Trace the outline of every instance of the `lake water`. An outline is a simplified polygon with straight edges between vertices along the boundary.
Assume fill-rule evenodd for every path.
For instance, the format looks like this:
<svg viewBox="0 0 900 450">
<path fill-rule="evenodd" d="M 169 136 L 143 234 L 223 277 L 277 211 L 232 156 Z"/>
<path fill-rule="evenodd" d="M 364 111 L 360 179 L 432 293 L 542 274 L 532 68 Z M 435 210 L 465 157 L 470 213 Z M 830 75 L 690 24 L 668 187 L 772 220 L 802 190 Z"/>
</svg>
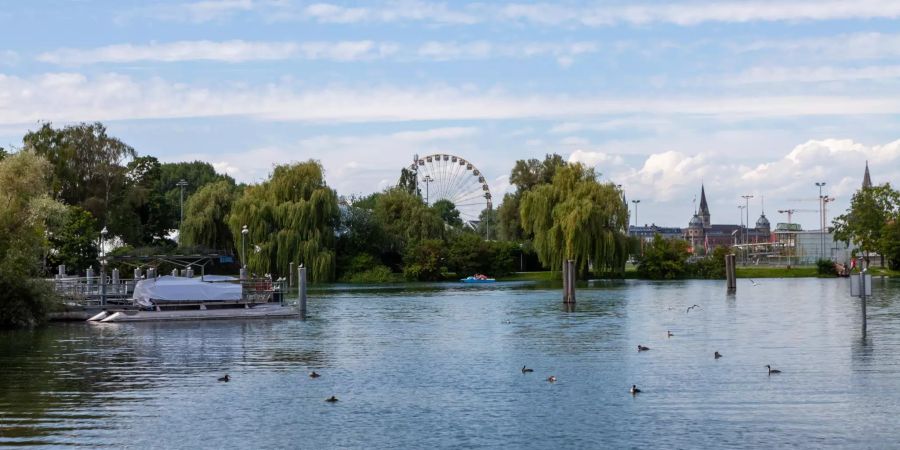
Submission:
<svg viewBox="0 0 900 450">
<path fill-rule="evenodd" d="M 142 448 L 522 447 L 526 448 L 619 447 L 669 448 L 726 447 L 897 447 L 900 433 L 900 280 L 874 280 L 875 295 L 869 302 L 868 340 L 862 341 L 859 301 L 849 297 L 846 279 L 789 279 L 740 281 L 737 295 L 726 296 L 723 281 L 648 282 L 636 281 L 599 283 L 579 289 L 575 312 L 563 310 L 560 289 L 518 283 L 477 286 L 446 285 L 360 288 L 336 287 L 312 291 L 309 320 L 241 321 L 151 324 L 57 324 L 35 332 L 0 333 L 0 445 L 87 445 Z M 633 383 L 644 391 L 635 397 L 627 392 Z M 233 378 L 228 384 L 215 381 L 226 372 Z M 766 363 L 784 371 L 768 376 Z M 323 375 L 316 380 L 306 376 L 313 369 Z M 341 400 L 333 404 L 323 401 L 333 394 Z M 638 353 L 638 343 L 652 350 Z M 522 365 L 535 369 L 523 375 Z M 714 350 L 725 356 L 715 361 Z"/>
</svg>

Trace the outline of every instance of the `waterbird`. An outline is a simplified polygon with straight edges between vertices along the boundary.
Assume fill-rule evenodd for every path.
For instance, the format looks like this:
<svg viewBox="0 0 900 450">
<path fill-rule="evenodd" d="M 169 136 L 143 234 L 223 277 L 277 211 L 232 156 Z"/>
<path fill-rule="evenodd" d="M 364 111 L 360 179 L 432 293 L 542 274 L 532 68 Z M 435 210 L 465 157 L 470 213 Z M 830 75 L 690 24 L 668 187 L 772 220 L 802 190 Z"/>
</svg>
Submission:
<svg viewBox="0 0 900 450">
<path fill-rule="evenodd" d="M 650 348 L 639 344 L 638 346 L 638 350 L 639 352 L 644 351 L 650 350 Z"/>
<path fill-rule="evenodd" d="M 722 355 L 717 351 L 715 351 L 714 356 L 715 359 L 718 359 L 722 357 Z"/>
<path fill-rule="evenodd" d="M 671 331 L 667 331 L 667 337 L 671 337 L 674 336 L 672 332 Z"/>
<path fill-rule="evenodd" d="M 321 375 L 314 371 L 313 371 L 309 373 L 309 377 L 312 378 L 317 378 L 321 376 Z"/>
<path fill-rule="evenodd" d="M 758 286 L 759 284 L 752 279 L 749 279 L 749 280 L 752 284 L 754 286 Z"/>
<path fill-rule="evenodd" d="M 534 372 L 534 370 L 526 367 L 526 366 L 523 365 L 523 367 L 521 370 L 522 373 L 529 373 Z"/>
<path fill-rule="evenodd" d="M 328 402 L 333 403 L 338 401 L 338 400 L 333 394 L 332 396 L 326 399 L 325 401 Z"/>
<path fill-rule="evenodd" d="M 552 375 L 547 378 L 547 381 L 551 383 L 555 383 L 557 381 L 557 377 L 553 375 Z"/>
<path fill-rule="evenodd" d="M 218 381 L 221 382 L 229 382 L 230 380 L 230 378 L 228 374 L 226 374 L 223 376 L 218 378 Z"/>
<path fill-rule="evenodd" d="M 698 308 L 701 306 L 699 305 L 695 304 L 687 308 L 686 313 L 690 312 L 693 308 Z"/>
<path fill-rule="evenodd" d="M 769 374 L 774 374 L 781 373 L 781 371 L 776 369 L 771 368 L 771 366 L 770 365 L 766 365 Z"/>
<path fill-rule="evenodd" d="M 630 390 L 630 392 L 633 396 L 634 395 L 641 392 L 642 391 L 635 386 L 637 385 L 633 385 Z"/>
</svg>

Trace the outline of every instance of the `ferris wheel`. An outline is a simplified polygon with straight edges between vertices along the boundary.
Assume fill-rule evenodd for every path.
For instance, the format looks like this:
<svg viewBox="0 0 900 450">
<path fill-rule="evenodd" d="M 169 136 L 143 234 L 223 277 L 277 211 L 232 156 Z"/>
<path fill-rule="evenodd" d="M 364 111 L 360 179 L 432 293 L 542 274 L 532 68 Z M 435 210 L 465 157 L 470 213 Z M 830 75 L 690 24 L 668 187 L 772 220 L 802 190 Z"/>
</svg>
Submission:
<svg viewBox="0 0 900 450">
<path fill-rule="evenodd" d="M 457 156 L 446 154 L 433 154 L 421 158 L 416 154 L 410 168 L 416 175 L 419 189 L 427 203 L 431 205 L 439 200 L 446 199 L 453 203 L 465 222 L 477 221 L 483 210 L 492 208 L 492 197 L 487 183 L 482 173 L 469 161 Z"/>
</svg>

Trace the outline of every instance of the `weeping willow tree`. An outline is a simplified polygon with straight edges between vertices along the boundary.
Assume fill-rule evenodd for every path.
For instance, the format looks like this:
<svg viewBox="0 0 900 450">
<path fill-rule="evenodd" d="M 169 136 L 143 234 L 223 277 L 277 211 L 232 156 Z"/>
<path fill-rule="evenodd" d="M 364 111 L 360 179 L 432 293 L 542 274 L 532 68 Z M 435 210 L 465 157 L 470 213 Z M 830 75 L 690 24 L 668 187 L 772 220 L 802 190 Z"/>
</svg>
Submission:
<svg viewBox="0 0 900 450">
<path fill-rule="evenodd" d="M 327 281 L 333 279 L 335 268 L 335 227 L 340 216 L 336 192 L 325 184 L 322 167 L 318 162 L 310 160 L 302 163 L 277 166 L 269 180 L 261 184 L 248 187 L 234 204 L 228 223 L 236 248 L 241 250 L 242 226 L 247 225 L 246 246 L 246 263 L 251 272 L 259 274 L 268 273 L 287 276 L 291 261 L 306 265 L 310 281 Z"/>
<path fill-rule="evenodd" d="M 590 265 L 598 272 L 623 272 L 628 252 L 628 241 L 625 232 L 628 220 L 628 212 L 619 191 L 614 185 L 598 183 L 594 170 L 577 163 L 559 168 L 550 183 L 537 186 L 522 196 L 520 211 L 523 229 L 528 233 L 534 233 L 534 247 L 542 263 L 554 270 L 560 270 L 563 260 L 574 259 L 579 271 L 586 274 Z"/>
<path fill-rule="evenodd" d="M 185 218 L 180 231 L 180 245 L 185 246 L 200 246 L 210 249 L 216 249 L 228 251 L 233 249 L 233 238 L 228 223 L 228 219 L 236 194 L 236 187 L 228 179 L 206 184 L 190 197 L 185 205 Z"/>
</svg>

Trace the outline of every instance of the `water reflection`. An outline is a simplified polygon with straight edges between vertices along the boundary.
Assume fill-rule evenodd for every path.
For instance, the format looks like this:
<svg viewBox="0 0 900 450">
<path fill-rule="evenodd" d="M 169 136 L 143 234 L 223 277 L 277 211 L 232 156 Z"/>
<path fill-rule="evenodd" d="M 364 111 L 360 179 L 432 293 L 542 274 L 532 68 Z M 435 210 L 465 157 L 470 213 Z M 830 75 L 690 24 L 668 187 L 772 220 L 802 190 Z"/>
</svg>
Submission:
<svg viewBox="0 0 900 450">
<path fill-rule="evenodd" d="M 460 284 L 321 288 L 311 292 L 309 320 L 144 324 L 64 324 L 33 332 L 2 333 L 0 342 L 0 444 L 192 447 L 333 447 L 513 446 L 528 447 L 717 447 L 796 446 L 885 447 L 900 439 L 893 422 L 900 411 L 900 284 L 892 280 L 879 281 L 869 305 L 869 339 L 860 340 L 859 302 L 849 297 L 842 280 L 758 280 L 759 286 L 740 283 L 737 292 L 727 296 L 720 281 L 638 282 L 592 282 L 580 286 L 574 309 L 562 304 L 560 286 L 518 283 L 471 287 Z M 336 394 L 342 401 L 326 408 L 323 399 Z M 626 391 L 634 383 L 645 391 L 635 398 Z M 766 363 L 785 371 L 768 377 Z M 215 381 L 224 373 L 232 375 L 229 384 Z M 535 368 L 535 373 L 521 374 L 522 364 Z M 306 375 L 313 368 L 323 376 L 313 380 Z M 648 345 L 651 351 L 637 353 L 636 344 Z M 545 381 L 550 374 L 559 378 L 552 384 Z"/>
</svg>

